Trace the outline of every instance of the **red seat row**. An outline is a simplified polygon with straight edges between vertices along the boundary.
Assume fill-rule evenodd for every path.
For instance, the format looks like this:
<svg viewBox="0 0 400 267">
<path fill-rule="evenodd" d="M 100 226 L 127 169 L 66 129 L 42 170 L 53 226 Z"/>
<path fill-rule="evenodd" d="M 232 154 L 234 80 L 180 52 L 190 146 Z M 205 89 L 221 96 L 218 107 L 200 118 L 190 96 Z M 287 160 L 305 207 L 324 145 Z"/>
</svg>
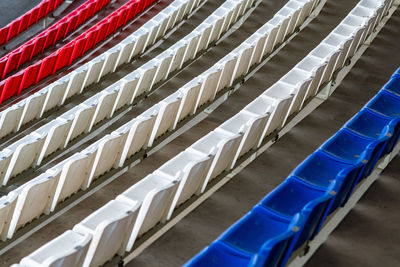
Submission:
<svg viewBox="0 0 400 267">
<path fill-rule="evenodd" d="M 58 6 L 62 4 L 65 0 L 43 0 L 40 4 L 23 15 L 13 21 L 4 27 L 0 29 L 0 45 L 8 43 L 8 41 L 17 36 L 22 32 L 29 28 L 32 25 L 42 18 L 46 16 L 51 12 L 55 10 Z"/>
<path fill-rule="evenodd" d="M 23 64 L 27 62 L 37 55 L 43 52 L 46 48 L 51 46 L 81 25 L 104 7 L 110 3 L 110 0 L 90 0 L 80 6 L 56 23 L 44 31 L 15 50 L 6 55 L 0 59 L 0 76 L 3 80 L 8 73 L 18 69 Z"/>
<path fill-rule="evenodd" d="M 87 51 L 93 48 L 111 34 L 115 32 L 120 27 L 125 25 L 139 13 L 143 12 L 145 8 L 152 4 L 156 0 L 131 0 L 89 29 L 84 33 L 59 49 L 52 54 L 12 76 L 0 82 L 0 103 L 16 95 L 20 94 L 23 90 L 32 85 L 37 83 L 46 77 L 53 74 L 63 67 L 71 65 L 73 61 L 80 57 Z"/>
</svg>

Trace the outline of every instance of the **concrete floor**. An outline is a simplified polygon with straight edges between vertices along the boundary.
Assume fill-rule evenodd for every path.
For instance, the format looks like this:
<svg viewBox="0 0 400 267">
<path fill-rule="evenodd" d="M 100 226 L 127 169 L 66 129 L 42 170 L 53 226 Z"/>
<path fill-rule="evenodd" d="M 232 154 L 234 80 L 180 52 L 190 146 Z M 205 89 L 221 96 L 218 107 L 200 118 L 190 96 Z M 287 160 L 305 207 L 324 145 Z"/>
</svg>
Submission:
<svg viewBox="0 0 400 267">
<path fill-rule="evenodd" d="M 400 12 L 397 11 L 350 73 L 332 96 L 251 164 L 131 262 L 127 266 L 176 266 L 182 264 L 211 242 L 228 227 L 246 213 L 264 196 L 273 189 L 309 154 L 334 133 L 376 93 L 400 64 L 400 54 L 392 53 L 400 49 L 398 38 L 400 31 Z M 354 0 L 328 0 L 320 15 L 263 67 L 223 104 L 201 122 L 195 125 L 148 158 L 64 213 L 4 254 L 0 256 L 0 265 L 8 266 L 65 231 L 133 184 L 141 179 L 233 115 L 281 77 L 310 51 L 339 23 L 358 1 Z M 114 122 L 108 131 L 126 121 L 172 92 L 207 68 L 242 41 L 280 9 L 286 1 L 275 1 L 265 0 L 260 5 L 239 29 L 176 76 L 172 78 L 147 99 L 139 104 L 120 121 Z M 400 259 L 398 251 L 386 249 L 381 249 L 379 245 L 366 246 L 354 249 L 358 254 L 347 261 L 341 258 L 348 257 L 350 247 L 356 247 L 358 242 L 348 240 L 349 234 L 341 233 L 339 227 L 328 241 L 317 253 L 310 263 L 319 266 L 332 263 L 336 266 L 346 266 L 360 262 L 366 265 L 367 259 L 361 259 L 365 249 L 371 250 L 371 255 L 386 256 L 387 262 L 384 257 L 379 262 L 385 266 L 394 266 Z M 223 2 L 210 0 L 183 28 L 187 31 Z M 183 35 L 186 31 L 179 29 L 172 38 L 151 54 L 139 60 L 137 64 L 158 53 Z M 395 230 L 400 221 L 399 217 L 393 216 L 386 231 Z M 102 88 L 119 77 L 119 74 L 103 81 Z M 400 236 L 391 235 L 393 247 L 400 242 Z M 347 229 L 354 228 L 354 220 L 349 225 Z M 395 210 L 396 205 L 392 204 L 391 209 Z M 101 135 L 92 137 L 94 141 Z M 395 192 L 396 186 L 389 188 Z M 362 227 L 366 232 L 370 227 Z M 397 169 L 392 172 L 394 178 Z M 379 212 L 376 208 L 370 212 Z M 355 232 L 353 238 L 359 238 Z"/>
</svg>

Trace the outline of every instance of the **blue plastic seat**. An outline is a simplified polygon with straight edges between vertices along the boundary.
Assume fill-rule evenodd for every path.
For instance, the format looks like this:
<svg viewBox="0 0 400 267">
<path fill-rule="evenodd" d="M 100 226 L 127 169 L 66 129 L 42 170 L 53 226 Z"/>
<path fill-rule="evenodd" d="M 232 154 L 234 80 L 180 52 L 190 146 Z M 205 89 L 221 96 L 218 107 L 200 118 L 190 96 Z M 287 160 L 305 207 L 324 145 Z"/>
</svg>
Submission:
<svg viewBox="0 0 400 267">
<path fill-rule="evenodd" d="M 388 117 L 395 118 L 399 118 L 400 116 L 400 98 L 393 94 L 385 90 L 381 90 L 375 97 L 366 104 L 366 107 L 378 113 Z"/>
<path fill-rule="evenodd" d="M 292 175 L 303 181 L 323 190 L 327 190 L 333 180 L 339 181 L 337 186 L 340 186 L 334 199 L 329 213 L 333 212 L 336 208 L 345 204 L 355 186 L 360 178 L 360 175 L 364 168 L 365 164 L 361 162 L 357 163 L 353 163 L 340 159 L 320 150 L 317 150 L 300 164 L 292 173 Z"/>
<path fill-rule="evenodd" d="M 294 177 L 289 177 L 279 186 L 269 194 L 261 201 L 261 205 L 281 216 L 285 216 L 288 218 L 292 218 L 299 212 L 304 219 L 304 226 L 299 231 L 296 238 L 295 244 L 293 249 L 297 249 L 308 240 L 313 238 L 318 231 L 326 216 L 333 197 L 333 193 L 337 187 L 337 181 L 332 181 L 328 187 L 328 189 L 322 189 L 302 181 Z"/>
<path fill-rule="evenodd" d="M 383 89 L 388 91 L 392 93 L 398 95 L 396 96 L 400 96 L 400 74 L 394 74 L 388 82 L 384 85 Z"/>
<path fill-rule="evenodd" d="M 388 127 L 385 127 L 382 133 L 376 138 L 371 138 L 359 135 L 356 133 L 346 128 L 340 130 L 320 147 L 321 150 L 333 156 L 355 164 L 359 163 L 361 161 L 367 163 L 361 174 L 361 179 L 369 175 L 375 166 L 382 153 L 383 149 L 389 141 L 388 131 Z"/>
<path fill-rule="evenodd" d="M 391 152 L 399 137 L 400 131 L 400 118 L 392 118 L 385 116 L 383 116 L 369 109 L 364 108 L 348 121 L 344 127 L 351 130 L 359 135 L 375 139 L 377 139 L 385 132 L 391 136 L 381 155 L 384 155 Z"/>
<path fill-rule="evenodd" d="M 257 205 L 246 215 L 240 220 L 228 229 L 218 240 L 238 251 L 249 254 L 249 258 L 255 257 L 252 262 L 251 266 L 284 266 L 291 253 L 292 249 L 291 242 L 297 231 L 301 226 L 300 214 L 296 214 L 291 218 L 284 216 L 280 216 L 261 206 Z"/>
</svg>

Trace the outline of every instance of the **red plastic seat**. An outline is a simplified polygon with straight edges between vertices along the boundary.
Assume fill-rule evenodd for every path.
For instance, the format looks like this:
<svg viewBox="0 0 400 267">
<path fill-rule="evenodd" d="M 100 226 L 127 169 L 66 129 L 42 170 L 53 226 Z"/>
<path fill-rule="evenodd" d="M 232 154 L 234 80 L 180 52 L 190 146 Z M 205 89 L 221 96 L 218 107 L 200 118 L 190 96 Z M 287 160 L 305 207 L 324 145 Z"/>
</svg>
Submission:
<svg viewBox="0 0 400 267">
<path fill-rule="evenodd" d="M 95 9 L 96 7 L 96 2 L 92 2 L 87 5 L 88 12 L 87 10 L 86 18 L 85 18 L 86 20 L 94 15 L 96 11 Z"/>
<path fill-rule="evenodd" d="M 72 54 L 74 46 L 71 44 L 67 44 L 66 46 L 62 47 L 59 51 L 58 56 L 54 69 L 54 73 L 60 69 L 66 66 L 69 62 L 69 60 Z"/>
<path fill-rule="evenodd" d="M 0 103 L 8 99 L 17 94 L 22 78 L 24 74 L 23 72 L 20 72 L 10 77 L 6 80 L 5 81 L 4 88 L 0 97 Z"/>
<path fill-rule="evenodd" d="M 125 25 L 127 20 L 127 16 L 129 12 L 129 7 L 125 7 L 127 8 L 122 9 L 117 16 L 118 17 L 117 28 L 118 28 Z"/>
<path fill-rule="evenodd" d="M 57 28 L 53 28 L 46 32 L 47 37 L 45 41 L 43 49 L 47 49 L 46 48 L 54 45 L 56 40 L 56 35 L 58 30 Z"/>
<path fill-rule="evenodd" d="M 67 33 L 68 21 L 65 21 L 61 22 L 61 23 L 57 25 L 57 33 L 55 37 L 55 41 L 57 41 L 64 38 Z"/>
<path fill-rule="evenodd" d="M 7 59 L 5 58 L 1 59 L 0 60 L 0 74 L 2 74 L 4 72 L 6 64 L 7 64 Z"/>
<path fill-rule="evenodd" d="M 66 33 L 67 31 L 67 33 L 72 32 L 75 28 L 76 23 L 78 19 L 78 15 L 79 16 L 77 12 L 72 12 L 76 14 L 71 15 L 71 16 L 68 20 L 68 25 Z"/>
<path fill-rule="evenodd" d="M 22 49 L 19 49 L 9 54 L 8 58 L 7 63 L 3 72 L 2 76 L 3 80 L 5 76 L 9 73 L 16 69 L 18 65 L 22 53 Z"/>
<path fill-rule="evenodd" d="M 20 94 L 23 90 L 36 83 L 37 77 L 41 66 L 41 62 L 39 62 L 35 64 L 31 66 L 30 66 L 24 70 L 24 74 L 22 80 L 21 79 L 21 84 L 18 90 L 17 94 Z"/>
<path fill-rule="evenodd" d="M 139 10 L 139 1 L 137 1 L 133 2 L 130 6 L 130 7 L 126 20 L 125 24 L 130 20 L 134 18 L 140 11 Z"/>
<path fill-rule="evenodd" d="M 17 68 L 21 65 L 30 60 L 34 46 L 36 44 L 32 43 L 27 43 L 22 49 L 22 53 L 19 61 L 18 64 Z"/>
<path fill-rule="evenodd" d="M 20 18 L 20 22 L 19 26 L 18 33 L 20 33 L 27 29 L 28 27 L 29 20 L 31 15 L 30 13 L 27 13 Z"/>
<path fill-rule="evenodd" d="M 87 39 L 87 41 L 84 48 L 84 52 L 85 52 L 91 49 L 95 46 L 95 42 L 97 37 L 98 31 L 99 33 L 99 28 L 95 28 L 97 29 L 90 30 L 86 35 Z"/>
<path fill-rule="evenodd" d="M 86 8 L 83 9 L 78 12 L 78 18 L 76 23 L 75 26 L 74 30 L 75 30 L 85 21 L 88 9 Z"/>
<path fill-rule="evenodd" d="M 5 28 L 0 29 L 0 44 L 4 44 L 5 43 L 7 39 L 8 33 L 9 28 L 7 27 L 3 27 Z"/>
<path fill-rule="evenodd" d="M 76 59 L 82 55 L 83 51 L 83 49 L 87 40 L 87 37 L 83 37 L 83 38 L 78 39 L 74 41 L 73 40 L 73 44 L 74 48 L 70 58 L 69 65 Z"/>
<path fill-rule="evenodd" d="M 30 18 L 28 23 L 28 27 L 36 23 L 39 19 L 38 17 L 39 13 L 40 7 L 35 7 L 37 8 L 32 9 L 30 13 Z"/>
<path fill-rule="evenodd" d="M 110 24 L 110 23 L 111 22 L 107 21 L 103 23 L 99 26 L 99 29 L 98 34 L 96 39 L 95 44 L 97 44 L 105 39 L 107 31 L 107 29 Z"/>
<path fill-rule="evenodd" d="M 38 37 L 36 42 L 35 43 L 34 48 L 32 53 L 31 58 L 42 52 L 44 48 L 45 41 L 47 37 L 46 35 L 42 35 Z"/>
<path fill-rule="evenodd" d="M 110 17 L 109 20 L 110 23 L 107 29 L 107 31 L 105 37 L 109 36 L 110 34 L 114 33 L 115 29 L 116 29 L 118 20 L 118 16 L 115 15 L 115 16 Z"/>
<path fill-rule="evenodd" d="M 18 30 L 20 22 L 18 19 L 17 21 L 13 21 L 10 25 L 9 23 L 9 29 L 6 41 L 9 42 L 7 41 L 14 37 L 18 34 Z"/>
<path fill-rule="evenodd" d="M 41 64 L 39 72 L 37 78 L 36 83 L 38 82 L 42 79 L 48 76 L 53 73 L 58 55 L 57 51 L 41 61 Z"/>
<path fill-rule="evenodd" d="M 47 9 L 49 4 L 49 0 L 47 0 L 43 1 L 40 5 L 39 14 L 38 13 L 38 18 L 42 18 L 47 15 Z"/>
</svg>

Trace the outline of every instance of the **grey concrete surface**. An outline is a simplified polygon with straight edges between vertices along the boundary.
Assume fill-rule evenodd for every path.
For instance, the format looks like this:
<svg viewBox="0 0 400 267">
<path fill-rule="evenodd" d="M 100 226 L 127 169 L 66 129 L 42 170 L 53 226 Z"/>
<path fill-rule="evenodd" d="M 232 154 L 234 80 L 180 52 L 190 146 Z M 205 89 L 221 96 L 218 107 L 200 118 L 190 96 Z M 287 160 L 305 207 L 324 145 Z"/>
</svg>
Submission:
<svg viewBox="0 0 400 267">
<path fill-rule="evenodd" d="M 3 0 L 1 1 L 0 2 L 0 27 L 2 27 L 6 25 L 11 21 L 18 17 L 31 9 L 41 2 L 43 0 L 12 0 L 14 1 L 7 0 Z"/>
</svg>

